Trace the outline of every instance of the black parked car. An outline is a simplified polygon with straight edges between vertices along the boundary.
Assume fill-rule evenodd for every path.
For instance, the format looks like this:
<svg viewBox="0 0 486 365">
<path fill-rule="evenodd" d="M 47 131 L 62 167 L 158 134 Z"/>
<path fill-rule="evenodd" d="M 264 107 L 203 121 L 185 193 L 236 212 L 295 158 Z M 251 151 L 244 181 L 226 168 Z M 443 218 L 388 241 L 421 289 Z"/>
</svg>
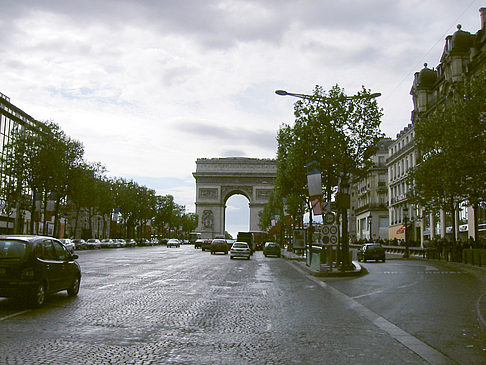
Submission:
<svg viewBox="0 0 486 365">
<path fill-rule="evenodd" d="M 30 304 L 35 307 L 42 306 L 48 294 L 66 290 L 69 296 L 76 296 L 79 290 L 81 277 L 81 268 L 75 260 L 78 256 L 70 252 L 56 239 L 49 237 L 25 235 L 0 235 L 0 297 L 19 298 L 27 298 Z"/>
<path fill-rule="evenodd" d="M 376 260 L 376 261 L 380 260 L 384 262 L 385 262 L 385 249 L 378 243 L 366 243 L 358 250 L 357 255 L 358 261 L 362 261 L 365 262 L 368 260 Z"/>
</svg>

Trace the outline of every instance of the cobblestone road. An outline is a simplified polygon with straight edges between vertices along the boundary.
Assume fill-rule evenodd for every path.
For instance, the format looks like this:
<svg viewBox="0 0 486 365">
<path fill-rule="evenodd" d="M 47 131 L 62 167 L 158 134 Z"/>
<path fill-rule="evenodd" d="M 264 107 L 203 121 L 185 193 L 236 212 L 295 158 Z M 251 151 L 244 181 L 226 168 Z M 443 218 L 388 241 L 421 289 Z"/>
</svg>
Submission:
<svg viewBox="0 0 486 365">
<path fill-rule="evenodd" d="M 51 296 L 44 308 L 36 310 L 19 309 L 13 301 L 0 299 L 0 363 L 5 364 L 343 364 L 347 363 L 370 364 L 420 364 L 424 361 L 366 318 L 352 311 L 328 291 L 303 275 L 284 260 L 265 258 L 259 251 L 249 260 L 230 260 L 227 255 L 212 255 L 189 246 L 169 248 L 158 246 L 150 247 L 79 252 L 83 275 L 79 297 L 71 300 L 64 292 Z"/>
</svg>

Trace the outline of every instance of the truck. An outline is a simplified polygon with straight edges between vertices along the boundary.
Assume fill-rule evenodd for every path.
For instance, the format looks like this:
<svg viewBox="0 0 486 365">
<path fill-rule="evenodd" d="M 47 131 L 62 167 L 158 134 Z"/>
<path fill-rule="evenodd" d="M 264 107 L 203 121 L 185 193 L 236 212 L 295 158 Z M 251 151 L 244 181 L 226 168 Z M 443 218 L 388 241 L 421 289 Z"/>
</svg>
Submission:
<svg viewBox="0 0 486 365">
<path fill-rule="evenodd" d="M 253 237 L 253 233 L 251 232 L 238 232 L 237 237 L 237 241 L 240 242 L 245 242 L 249 245 L 251 254 L 253 254 L 253 253 L 255 249 L 255 243 Z"/>
</svg>

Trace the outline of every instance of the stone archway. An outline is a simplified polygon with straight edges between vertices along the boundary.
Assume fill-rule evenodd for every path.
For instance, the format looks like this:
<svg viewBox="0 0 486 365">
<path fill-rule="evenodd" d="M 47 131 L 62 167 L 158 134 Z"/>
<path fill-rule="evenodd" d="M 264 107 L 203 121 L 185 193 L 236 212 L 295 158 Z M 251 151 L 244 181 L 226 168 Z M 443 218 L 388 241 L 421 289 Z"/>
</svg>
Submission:
<svg viewBox="0 0 486 365">
<path fill-rule="evenodd" d="M 199 218 L 197 232 L 201 233 L 203 238 L 213 238 L 217 235 L 223 235 L 225 226 L 225 205 L 228 198 L 235 194 L 242 194 L 249 200 L 250 216 L 250 231 L 260 231 L 260 216 L 273 188 L 277 170 L 276 161 L 271 159 L 263 159 L 236 157 L 228 158 L 196 159 L 196 170 L 193 174 L 196 181 L 196 213 Z"/>
</svg>

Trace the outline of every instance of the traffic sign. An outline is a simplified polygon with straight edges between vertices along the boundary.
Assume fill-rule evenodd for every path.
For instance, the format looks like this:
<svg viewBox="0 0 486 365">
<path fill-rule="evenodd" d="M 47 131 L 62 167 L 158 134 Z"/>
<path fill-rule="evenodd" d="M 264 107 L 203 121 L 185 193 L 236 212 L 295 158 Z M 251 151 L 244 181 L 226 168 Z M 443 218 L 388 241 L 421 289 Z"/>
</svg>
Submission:
<svg viewBox="0 0 486 365">
<path fill-rule="evenodd" d="M 325 214 L 324 219 L 324 224 L 327 225 L 334 224 L 336 221 L 336 217 L 334 213 L 330 212 L 329 212 Z"/>
<path fill-rule="evenodd" d="M 336 244 L 338 243 L 339 235 L 339 231 L 338 226 L 335 222 L 331 224 L 324 224 L 321 230 L 322 234 L 322 243 L 325 244 Z M 326 214 L 325 219 L 325 221 L 328 215 Z M 334 214 L 331 213 L 334 219 Z M 331 218 L 329 218 L 329 221 L 331 221 Z"/>
</svg>

